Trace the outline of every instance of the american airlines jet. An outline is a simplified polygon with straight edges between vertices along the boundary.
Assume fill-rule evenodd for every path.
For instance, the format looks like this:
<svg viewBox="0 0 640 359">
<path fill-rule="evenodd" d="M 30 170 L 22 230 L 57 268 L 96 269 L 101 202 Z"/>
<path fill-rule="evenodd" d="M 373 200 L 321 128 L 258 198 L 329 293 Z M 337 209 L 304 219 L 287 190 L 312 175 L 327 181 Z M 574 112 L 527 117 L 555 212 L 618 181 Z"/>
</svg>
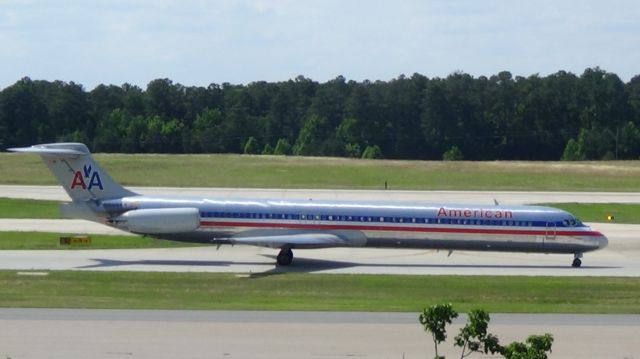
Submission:
<svg viewBox="0 0 640 359">
<path fill-rule="evenodd" d="M 293 249 L 340 247 L 372 247 L 488 251 L 555 253 L 573 254 L 572 266 L 580 267 L 583 253 L 605 247 L 609 242 L 604 235 L 583 224 L 570 213 L 549 207 L 531 206 L 468 205 L 383 202 L 355 202 L 337 201 L 230 199 L 143 196 L 126 189 L 114 181 L 93 159 L 87 147 L 79 143 L 54 143 L 22 148 L 11 148 L 10 151 L 39 154 L 73 201 L 61 207 L 63 217 L 87 219 L 134 233 L 178 241 L 218 244 L 243 244 L 280 249 L 276 264 L 285 266 L 293 262 Z"/>
</svg>

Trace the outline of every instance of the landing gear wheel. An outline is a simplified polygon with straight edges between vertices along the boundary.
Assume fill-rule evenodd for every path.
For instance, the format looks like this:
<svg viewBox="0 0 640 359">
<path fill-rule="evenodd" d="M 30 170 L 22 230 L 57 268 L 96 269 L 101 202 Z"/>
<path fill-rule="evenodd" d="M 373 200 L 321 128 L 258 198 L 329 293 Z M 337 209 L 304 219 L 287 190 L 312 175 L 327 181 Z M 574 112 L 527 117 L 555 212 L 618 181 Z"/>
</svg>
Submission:
<svg viewBox="0 0 640 359">
<path fill-rule="evenodd" d="M 572 267 L 575 267 L 576 268 L 581 266 L 582 262 L 580 258 L 575 258 L 572 263 Z"/>
<path fill-rule="evenodd" d="M 278 255 L 277 256 L 277 264 L 281 266 L 287 266 L 291 264 L 293 260 L 293 253 L 291 249 L 292 248 L 282 248 Z"/>
</svg>

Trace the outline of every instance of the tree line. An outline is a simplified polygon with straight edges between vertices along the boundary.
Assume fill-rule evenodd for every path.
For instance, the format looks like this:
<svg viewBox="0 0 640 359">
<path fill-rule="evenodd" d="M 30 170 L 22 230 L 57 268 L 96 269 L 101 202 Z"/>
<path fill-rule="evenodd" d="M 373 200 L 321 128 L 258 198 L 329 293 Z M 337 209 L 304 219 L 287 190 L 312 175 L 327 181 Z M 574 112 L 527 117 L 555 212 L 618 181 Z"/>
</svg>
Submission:
<svg viewBox="0 0 640 359">
<path fill-rule="evenodd" d="M 144 89 L 128 84 L 120 86 L 100 85 L 89 92 L 75 82 L 33 80 L 26 77 L 0 91 L 0 146 L 7 147 L 58 141 L 85 142 L 93 151 L 135 153 L 252 153 L 404 159 L 453 160 L 559 160 L 639 159 L 640 153 L 640 75 L 625 83 L 615 74 L 596 68 L 588 68 L 580 75 L 562 71 L 546 76 L 514 77 L 507 71 L 488 77 L 456 72 L 444 78 L 428 78 L 422 75 L 403 76 L 387 81 L 347 81 L 342 75 L 323 84 L 301 76 L 284 82 L 254 82 L 246 85 L 212 84 L 206 87 L 181 85 L 168 79 L 154 79 Z"/>
</svg>

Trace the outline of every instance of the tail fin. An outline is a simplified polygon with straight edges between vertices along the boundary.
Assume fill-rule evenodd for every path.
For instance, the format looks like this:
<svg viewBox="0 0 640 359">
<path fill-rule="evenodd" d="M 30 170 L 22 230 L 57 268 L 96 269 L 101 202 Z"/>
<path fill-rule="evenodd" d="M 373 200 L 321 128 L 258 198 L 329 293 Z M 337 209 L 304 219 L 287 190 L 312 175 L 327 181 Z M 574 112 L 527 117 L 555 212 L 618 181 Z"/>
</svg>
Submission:
<svg viewBox="0 0 640 359">
<path fill-rule="evenodd" d="M 80 143 L 53 143 L 36 145 L 22 148 L 9 148 L 8 151 L 39 154 L 44 162 L 55 176 L 74 202 L 81 201 L 113 199 L 136 195 L 136 194 L 126 189 L 116 182 L 95 162 L 86 146 Z"/>
</svg>

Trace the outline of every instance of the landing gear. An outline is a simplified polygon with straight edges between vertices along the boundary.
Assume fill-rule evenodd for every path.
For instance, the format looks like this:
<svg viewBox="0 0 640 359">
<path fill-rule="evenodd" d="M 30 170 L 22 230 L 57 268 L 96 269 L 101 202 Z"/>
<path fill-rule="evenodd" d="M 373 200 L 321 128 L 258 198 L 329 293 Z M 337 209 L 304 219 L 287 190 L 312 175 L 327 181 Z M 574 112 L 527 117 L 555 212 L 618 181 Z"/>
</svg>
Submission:
<svg viewBox="0 0 640 359">
<path fill-rule="evenodd" d="M 574 255 L 574 259 L 572 263 L 572 267 L 576 268 L 580 267 L 582 263 L 581 259 L 582 257 L 582 253 L 577 253 Z"/>
<path fill-rule="evenodd" d="M 277 256 L 277 264 L 281 266 L 287 266 L 291 264 L 293 260 L 293 253 L 290 247 L 283 247 Z"/>
</svg>

